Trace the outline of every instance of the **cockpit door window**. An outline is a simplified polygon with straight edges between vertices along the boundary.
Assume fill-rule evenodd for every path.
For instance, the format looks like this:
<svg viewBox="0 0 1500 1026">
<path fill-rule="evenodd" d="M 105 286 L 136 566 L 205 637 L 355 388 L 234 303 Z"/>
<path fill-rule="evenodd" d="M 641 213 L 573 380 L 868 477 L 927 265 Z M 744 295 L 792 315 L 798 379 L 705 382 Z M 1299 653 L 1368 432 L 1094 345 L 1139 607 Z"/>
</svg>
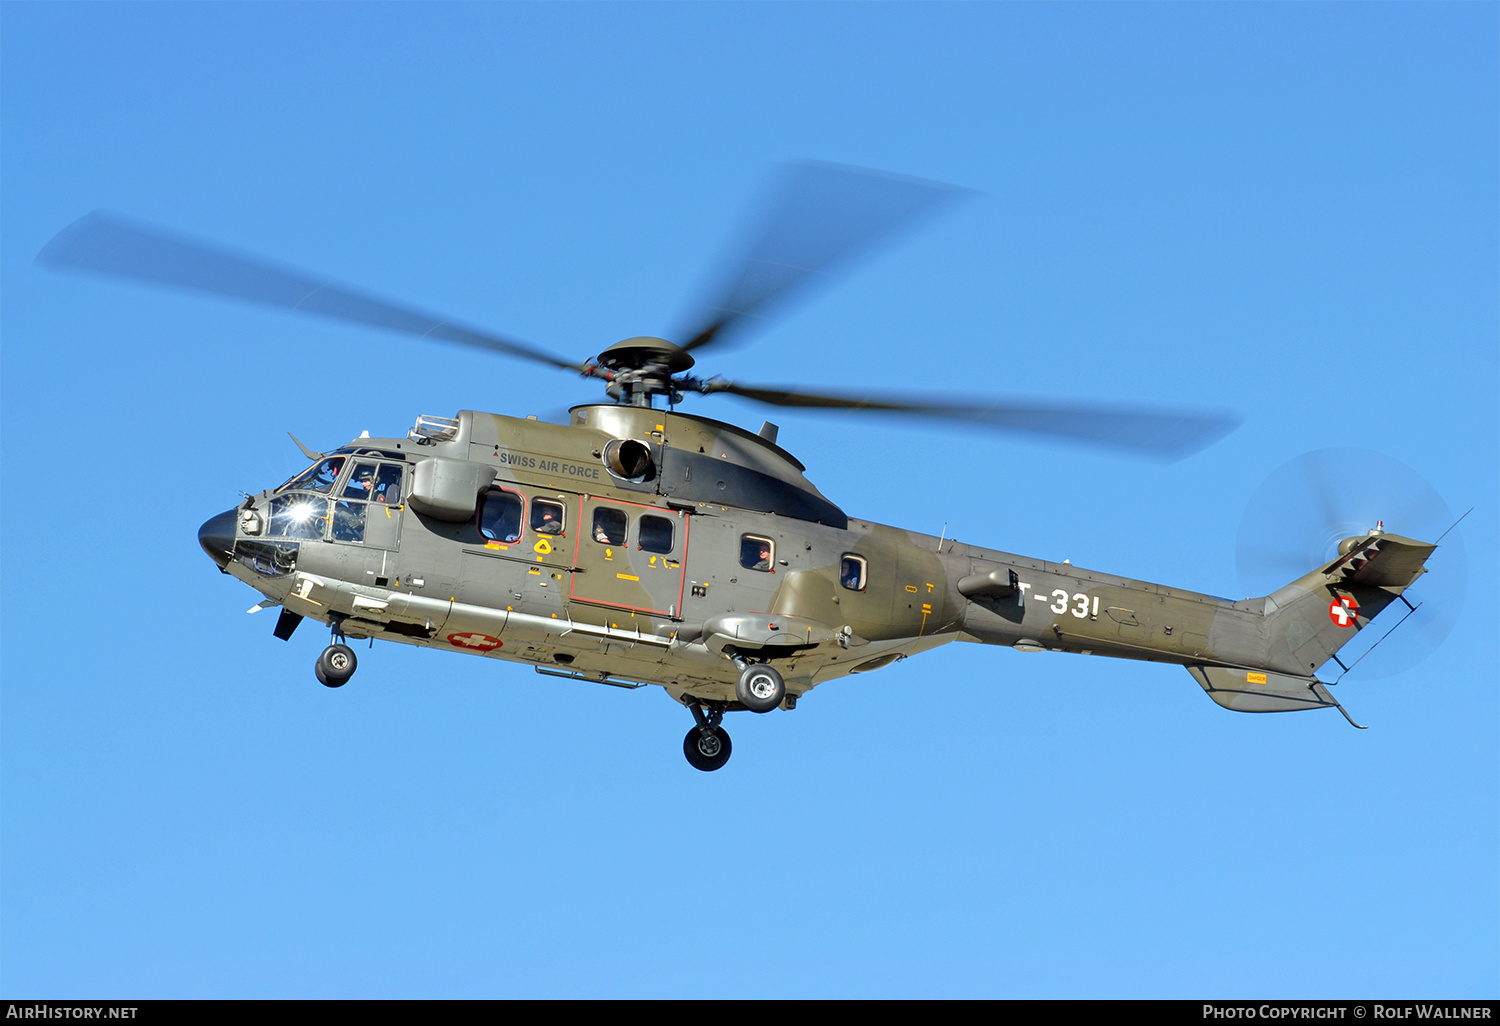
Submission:
<svg viewBox="0 0 1500 1026">
<path fill-rule="evenodd" d="M 399 519 L 403 469 L 401 464 L 356 460 L 349 471 L 333 509 L 331 537 L 335 542 L 360 543 L 383 549 L 397 549 L 400 525 Z"/>
<path fill-rule="evenodd" d="M 341 492 L 341 497 L 362 500 L 368 500 L 373 497 L 375 489 L 375 481 L 377 465 L 373 462 L 357 461 Z"/>
<path fill-rule="evenodd" d="M 402 501 L 402 479 L 403 467 L 399 464 L 381 464 L 378 470 L 375 482 L 374 500 L 392 506 L 400 505 Z"/>
</svg>

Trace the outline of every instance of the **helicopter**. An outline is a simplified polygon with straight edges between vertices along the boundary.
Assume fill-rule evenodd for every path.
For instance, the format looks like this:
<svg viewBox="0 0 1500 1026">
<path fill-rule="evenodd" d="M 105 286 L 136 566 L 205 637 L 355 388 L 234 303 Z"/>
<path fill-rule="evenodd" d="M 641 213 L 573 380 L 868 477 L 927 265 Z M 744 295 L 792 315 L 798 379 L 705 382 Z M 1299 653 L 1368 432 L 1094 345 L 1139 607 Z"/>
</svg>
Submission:
<svg viewBox="0 0 1500 1026">
<path fill-rule="evenodd" d="M 925 417 L 1175 458 L 1210 444 L 1235 426 L 1232 416 L 1194 411 L 819 392 L 693 376 L 698 353 L 742 331 L 817 278 L 959 198 L 962 189 L 834 164 L 784 166 L 725 281 L 679 339 L 631 336 L 582 361 L 387 302 L 313 276 L 105 213 L 90 214 L 61 231 L 36 258 L 46 266 L 182 288 L 487 350 L 603 382 L 607 401 L 575 406 L 564 424 L 464 409 L 452 417 L 422 414 L 402 437 L 359 437 L 326 452 L 292 438 L 309 464 L 284 482 L 250 495 L 201 525 L 198 542 L 217 568 L 263 596 L 250 612 L 280 608 L 272 635 L 287 641 L 306 619 L 327 626 L 331 638 L 313 665 L 315 678 L 332 689 L 350 682 L 358 664 L 352 641 L 376 639 L 531 664 L 539 674 L 634 689 L 656 684 L 692 714 L 683 754 L 699 771 L 723 768 L 732 751 L 726 713 L 789 710 L 819 684 L 877 670 L 951 641 L 1176 663 L 1224 709 L 1256 713 L 1336 708 L 1357 727 L 1317 672 L 1381 612 L 1424 574 L 1435 544 L 1386 532 L 1382 523 L 1338 542 L 1337 555 L 1267 595 L 1235 601 L 937 537 L 852 517 L 816 488 L 769 420 L 756 432 L 679 410 L 686 394 L 730 394 L 771 406 Z"/>
</svg>

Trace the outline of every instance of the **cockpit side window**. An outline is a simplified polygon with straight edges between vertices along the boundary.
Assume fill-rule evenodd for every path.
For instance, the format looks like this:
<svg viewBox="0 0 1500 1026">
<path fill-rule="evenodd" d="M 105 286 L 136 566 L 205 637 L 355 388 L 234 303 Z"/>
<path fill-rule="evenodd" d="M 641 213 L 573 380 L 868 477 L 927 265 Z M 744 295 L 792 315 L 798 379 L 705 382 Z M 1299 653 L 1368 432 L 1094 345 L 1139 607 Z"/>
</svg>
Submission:
<svg viewBox="0 0 1500 1026">
<path fill-rule="evenodd" d="M 841 559 L 839 579 L 840 584 L 844 589 L 857 592 L 864 591 L 867 575 L 867 562 L 864 557 L 853 554 L 845 553 Z"/>
<path fill-rule="evenodd" d="M 336 456 L 324 460 L 282 485 L 277 491 L 302 490 L 324 493 L 330 492 L 345 462 L 344 457 Z"/>
<path fill-rule="evenodd" d="M 486 539 L 503 543 L 512 543 L 521 539 L 523 502 L 520 496 L 515 493 L 498 489 L 491 489 L 486 495 L 478 516 L 479 531 Z"/>
</svg>

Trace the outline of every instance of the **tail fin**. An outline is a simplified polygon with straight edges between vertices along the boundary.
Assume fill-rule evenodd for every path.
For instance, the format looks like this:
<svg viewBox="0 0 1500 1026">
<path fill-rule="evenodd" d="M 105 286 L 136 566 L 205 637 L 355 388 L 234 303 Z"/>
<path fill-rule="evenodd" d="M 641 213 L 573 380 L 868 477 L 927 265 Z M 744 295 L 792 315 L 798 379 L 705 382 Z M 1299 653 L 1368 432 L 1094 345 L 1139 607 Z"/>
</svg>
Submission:
<svg viewBox="0 0 1500 1026">
<path fill-rule="evenodd" d="M 1274 592 L 1265 599 L 1265 658 L 1259 670 L 1208 665 L 1187 667 L 1214 702 L 1235 711 L 1270 712 L 1341 706 L 1313 675 L 1426 571 L 1425 562 L 1437 545 L 1378 531 L 1366 537 L 1349 537 L 1339 544 L 1339 558 Z"/>
<path fill-rule="evenodd" d="M 1427 571 L 1424 564 L 1437 545 L 1390 534 L 1374 533 L 1368 536 L 1347 538 L 1339 546 L 1340 557 L 1278 590 L 1266 598 L 1268 669 L 1299 675 L 1311 675 Z"/>
</svg>

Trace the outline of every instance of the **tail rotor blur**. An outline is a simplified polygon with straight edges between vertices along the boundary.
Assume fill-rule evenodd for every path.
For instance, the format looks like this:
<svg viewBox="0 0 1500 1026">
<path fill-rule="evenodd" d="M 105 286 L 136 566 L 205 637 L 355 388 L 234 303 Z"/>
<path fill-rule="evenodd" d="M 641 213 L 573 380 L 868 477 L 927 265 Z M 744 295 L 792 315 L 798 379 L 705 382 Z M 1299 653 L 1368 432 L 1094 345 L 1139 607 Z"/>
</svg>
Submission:
<svg viewBox="0 0 1500 1026">
<path fill-rule="evenodd" d="M 1422 607 L 1381 645 L 1381 650 L 1359 665 L 1359 675 L 1367 678 L 1390 677 L 1415 667 L 1444 642 L 1462 612 L 1467 582 L 1467 560 L 1460 529 L 1449 530 L 1457 519 L 1439 493 L 1417 471 L 1386 455 L 1364 449 L 1340 447 L 1313 450 L 1295 458 L 1273 471 L 1255 492 L 1243 515 L 1237 539 L 1237 568 L 1245 595 L 1264 595 L 1338 556 L 1337 545 L 1342 538 L 1365 535 L 1380 524 L 1386 532 L 1429 542 L 1442 541 L 1430 561 L 1430 574 L 1413 585 L 1405 597 Z M 1389 614 L 1367 630 L 1371 645 L 1400 617 Z"/>
</svg>

